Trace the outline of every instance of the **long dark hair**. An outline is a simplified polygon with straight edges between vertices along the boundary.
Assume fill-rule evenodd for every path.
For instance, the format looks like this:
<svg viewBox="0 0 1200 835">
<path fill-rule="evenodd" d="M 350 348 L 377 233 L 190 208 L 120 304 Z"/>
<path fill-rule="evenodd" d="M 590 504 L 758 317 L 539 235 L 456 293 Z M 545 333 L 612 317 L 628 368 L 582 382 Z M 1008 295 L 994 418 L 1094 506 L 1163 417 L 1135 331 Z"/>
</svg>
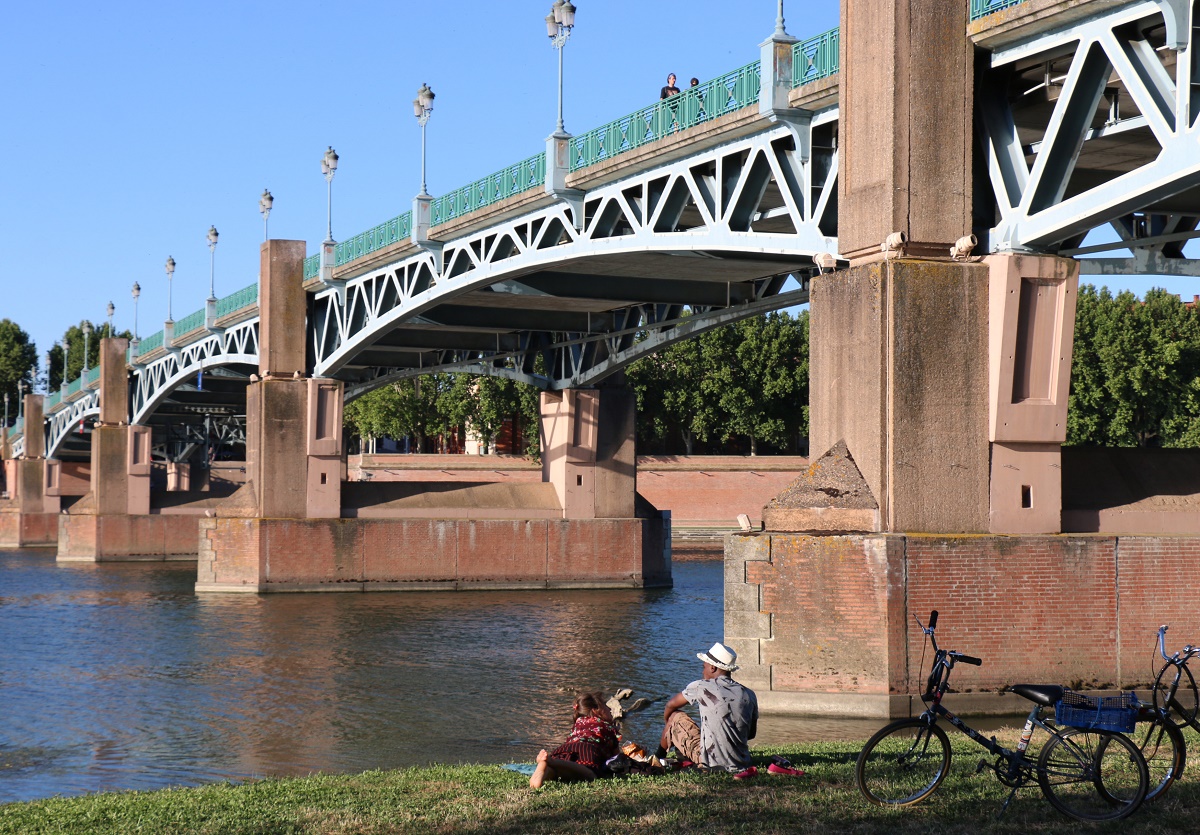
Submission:
<svg viewBox="0 0 1200 835">
<path fill-rule="evenodd" d="M 576 695 L 573 707 L 573 720 L 578 720 L 579 718 L 591 715 L 605 705 L 606 701 L 604 694 L 598 691 L 594 692 L 587 692 L 579 691 Z"/>
</svg>

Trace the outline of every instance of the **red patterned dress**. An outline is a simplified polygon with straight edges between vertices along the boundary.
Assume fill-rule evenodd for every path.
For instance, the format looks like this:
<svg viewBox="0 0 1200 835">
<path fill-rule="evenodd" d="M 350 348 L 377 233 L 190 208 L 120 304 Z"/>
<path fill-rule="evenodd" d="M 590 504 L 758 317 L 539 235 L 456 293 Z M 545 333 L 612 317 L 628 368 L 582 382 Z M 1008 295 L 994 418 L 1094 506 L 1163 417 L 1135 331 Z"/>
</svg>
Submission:
<svg viewBox="0 0 1200 835">
<path fill-rule="evenodd" d="M 585 716 L 577 719 L 567 741 L 549 753 L 551 758 L 567 760 L 584 765 L 596 772 L 597 776 L 606 776 L 610 773 L 605 764 L 607 760 L 618 753 L 618 738 L 613 725 L 595 716 Z"/>
</svg>

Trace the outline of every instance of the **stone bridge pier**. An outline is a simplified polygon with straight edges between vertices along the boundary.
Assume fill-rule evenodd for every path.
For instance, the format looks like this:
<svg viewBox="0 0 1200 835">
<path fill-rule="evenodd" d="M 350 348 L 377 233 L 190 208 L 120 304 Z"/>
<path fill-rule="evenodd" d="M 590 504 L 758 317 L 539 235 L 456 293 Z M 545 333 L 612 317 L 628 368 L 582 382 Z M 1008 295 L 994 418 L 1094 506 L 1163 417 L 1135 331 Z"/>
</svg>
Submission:
<svg viewBox="0 0 1200 835">
<path fill-rule="evenodd" d="M 128 339 L 107 337 L 100 342 L 100 416 L 92 432 L 90 479 L 90 491 L 57 519 L 58 562 L 84 561 L 192 559 L 196 558 L 198 522 L 193 517 L 152 514 L 150 496 L 151 462 L 151 427 L 129 424 L 129 377 L 126 366 Z M 47 472 L 57 473 L 56 461 Z"/>
<path fill-rule="evenodd" d="M 813 279 L 811 303 L 812 468 L 764 511 L 765 531 L 727 539 L 725 632 L 765 710 L 885 717 L 921 711 L 923 636 L 913 619 L 940 610 L 939 643 L 983 658 L 984 665 L 955 671 L 958 708 L 987 712 L 1011 711 L 1015 697 L 997 695 L 1006 684 L 1029 679 L 1100 690 L 1145 684 L 1144 656 L 1159 622 L 1197 623 L 1187 604 L 1151 594 L 1154 577 L 1177 577 L 1200 568 L 1200 538 L 1063 536 L 1061 446 L 1065 440 L 1078 270 L 1073 260 L 1027 253 L 951 257 L 952 244 L 976 228 L 973 183 L 974 51 L 966 33 L 968 4 L 941 0 L 842 0 L 840 247 L 851 267 Z"/>
<path fill-rule="evenodd" d="M 5 455 L 3 463 L 9 497 L 0 501 L 0 548 L 53 547 L 57 542 L 59 499 L 46 491 L 47 465 L 43 427 L 43 395 L 29 394 L 23 398 L 24 425 L 33 429 L 26 431 L 24 454 L 19 458 L 8 458 L 7 438 L 4 439 Z"/>
<path fill-rule="evenodd" d="M 447 486 L 443 485 L 342 483 L 342 381 L 307 377 L 305 334 L 306 300 L 303 285 L 304 242 L 273 240 L 263 244 L 261 266 L 259 372 L 247 389 L 247 483 L 217 509 L 214 517 L 201 520 L 197 588 L 199 592 L 312 592 L 430 590 L 487 588 L 616 587 L 669 583 L 669 518 L 637 502 L 632 401 L 627 388 L 597 389 L 545 394 L 542 399 L 543 484 Z"/>
</svg>

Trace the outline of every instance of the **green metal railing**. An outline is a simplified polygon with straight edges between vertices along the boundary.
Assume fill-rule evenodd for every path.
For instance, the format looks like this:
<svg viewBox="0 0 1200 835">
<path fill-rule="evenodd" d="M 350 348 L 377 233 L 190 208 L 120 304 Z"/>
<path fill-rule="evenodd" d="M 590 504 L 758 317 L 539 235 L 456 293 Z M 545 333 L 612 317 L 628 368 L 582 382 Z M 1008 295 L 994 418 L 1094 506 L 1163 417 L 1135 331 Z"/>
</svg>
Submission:
<svg viewBox="0 0 1200 835">
<path fill-rule="evenodd" d="M 411 210 L 336 245 L 334 253 L 334 265 L 340 266 L 383 248 L 409 238 L 412 230 L 412 214 Z M 319 272 L 319 256 L 316 265 Z"/>
<path fill-rule="evenodd" d="M 761 62 L 757 61 L 572 138 L 570 171 L 574 172 L 707 121 L 758 103 L 761 81 Z M 544 152 L 432 200 L 430 226 L 439 225 L 546 183 L 546 160 Z M 794 48 L 792 87 L 828 77 L 840 71 L 840 30 L 836 28 L 796 44 Z M 412 214 L 408 212 L 335 246 L 334 266 L 341 266 L 410 237 L 412 230 Z M 986 9 L 983 14 L 1024 0 L 971 0 L 973 17 L 977 6 Z M 304 259 L 304 280 L 318 278 L 320 271 L 320 253 Z"/>
<path fill-rule="evenodd" d="M 435 226 L 516 195 L 535 187 L 544 185 L 546 176 L 546 156 L 543 152 L 435 199 L 431 203 L 430 225 Z"/>
<path fill-rule="evenodd" d="M 257 304 L 259 290 L 259 286 L 257 282 L 219 300 L 216 305 L 216 317 L 220 318 Z"/>
<path fill-rule="evenodd" d="M 571 172 L 577 171 L 635 149 L 641 146 L 758 102 L 761 83 L 759 60 L 743 67 L 663 100 L 573 138 L 571 142 Z"/>
<path fill-rule="evenodd" d="M 141 340 L 139 346 L 139 356 L 143 356 L 152 351 L 162 347 L 164 340 L 164 332 L 160 331 L 152 335 Z"/>
<path fill-rule="evenodd" d="M 206 310 L 202 309 L 186 316 L 179 320 L 175 323 L 174 332 L 175 336 L 178 337 L 204 327 Z"/>
<path fill-rule="evenodd" d="M 1027 0 L 971 0 L 971 20 L 974 21 L 993 13 L 1024 3 Z"/>
<path fill-rule="evenodd" d="M 68 383 L 63 391 L 63 396 L 68 398 L 77 393 L 81 390 L 83 381 L 81 376 Z"/>
<path fill-rule="evenodd" d="M 826 32 L 798 43 L 793 48 L 793 71 L 792 86 L 795 87 L 828 77 L 840 71 L 840 27 L 836 27 Z"/>
<path fill-rule="evenodd" d="M 304 264 L 303 276 L 305 281 L 319 277 L 320 267 L 320 253 L 306 257 Z"/>
<path fill-rule="evenodd" d="M 89 368 L 83 376 L 83 386 L 89 386 L 98 381 L 100 377 L 100 367 Z"/>
<path fill-rule="evenodd" d="M 7 434 L 10 438 L 23 433 L 24 418 L 22 417 L 16 419 L 12 427 L 8 427 Z"/>
<path fill-rule="evenodd" d="M 43 408 L 45 413 L 49 413 L 52 409 L 58 405 L 61 400 L 61 390 L 56 390 L 44 398 Z"/>
</svg>

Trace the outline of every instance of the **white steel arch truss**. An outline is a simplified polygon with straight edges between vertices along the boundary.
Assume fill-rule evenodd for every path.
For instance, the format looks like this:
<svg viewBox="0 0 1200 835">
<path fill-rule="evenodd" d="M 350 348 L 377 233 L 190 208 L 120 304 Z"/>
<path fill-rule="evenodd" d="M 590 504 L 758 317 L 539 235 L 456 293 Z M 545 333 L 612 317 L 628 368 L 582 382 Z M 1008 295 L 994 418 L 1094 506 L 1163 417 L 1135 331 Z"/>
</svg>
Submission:
<svg viewBox="0 0 1200 835">
<path fill-rule="evenodd" d="M 836 239 L 832 236 L 837 185 L 836 151 L 814 160 L 808 131 L 837 119 L 833 109 L 803 126 L 782 125 L 679 160 L 671 161 L 587 193 L 579 203 L 560 202 L 375 269 L 317 295 L 311 333 L 317 375 L 331 377 L 398 324 L 417 321 L 461 295 L 486 288 L 520 295 L 521 277 L 588 259 L 663 254 L 697 258 L 696 270 L 704 269 L 704 253 L 716 252 L 789 262 L 794 266 L 730 290 L 727 284 L 712 284 L 727 296 L 689 303 L 668 298 L 622 305 L 588 316 L 563 314 L 554 327 L 495 336 L 495 345 L 459 350 L 431 351 L 418 368 L 377 367 L 369 379 L 351 386 L 351 396 L 394 378 L 441 369 L 514 376 L 547 388 L 561 388 L 595 379 L 597 365 L 633 347 L 635 335 L 675 326 L 685 303 L 696 315 L 753 303 L 759 312 L 800 302 L 789 297 L 772 306 L 764 300 L 779 293 L 789 273 L 812 273 L 815 254 L 836 251 Z M 547 357 L 548 375 L 532 375 L 532 356 L 539 353 Z M 516 359 L 516 369 L 505 367 L 505 359 Z M 580 293 L 588 275 L 578 275 Z"/>
<path fill-rule="evenodd" d="M 162 356 L 135 369 L 132 382 L 132 423 L 142 423 L 169 395 L 174 389 L 204 369 L 218 366 L 240 364 L 257 366 L 259 361 L 259 321 L 256 315 L 226 329 L 212 331 L 190 344 L 169 350 Z"/>
<path fill-rule="evenodd" d="M 1194 40 L 1197 19 L 1181 30 L 1178 25 L 1180 1 L 1145 0 L 1065 24 L 1061 28 L 993 53 L 990 72 L 978 87 L 977 113 L 997 210 L 997 224 L 989 231 L 992 251 L 1040 251 L 1082 256 L 1109 249 L 1133 249 L 1134 259 L 1105 259 L 1103 265 L 1081 260 L 1085 272 L 1157 272 L 1196 275 L 1195 267 L 1168 245 L 1192 239 L 1200 213 L 1200 60 Z M 1087 232 L 1112 224 L 1120 240 L 1110 246 L 1080 247 Z M 1028 118 L 1048 112 L 1047 116 L 1034 126 Z"/>
<path fill-rule="evenodd" d="M 47 433 L 46 444 L 46 458 L 56 458 L 59 447 L 75 426 L 90 417 L 98 417 L 100 412 L 100 393 L 98 389 L 85 389 L 81 396 L 69 402 L 66 406 L 46 416 Z"/>
</svg>

